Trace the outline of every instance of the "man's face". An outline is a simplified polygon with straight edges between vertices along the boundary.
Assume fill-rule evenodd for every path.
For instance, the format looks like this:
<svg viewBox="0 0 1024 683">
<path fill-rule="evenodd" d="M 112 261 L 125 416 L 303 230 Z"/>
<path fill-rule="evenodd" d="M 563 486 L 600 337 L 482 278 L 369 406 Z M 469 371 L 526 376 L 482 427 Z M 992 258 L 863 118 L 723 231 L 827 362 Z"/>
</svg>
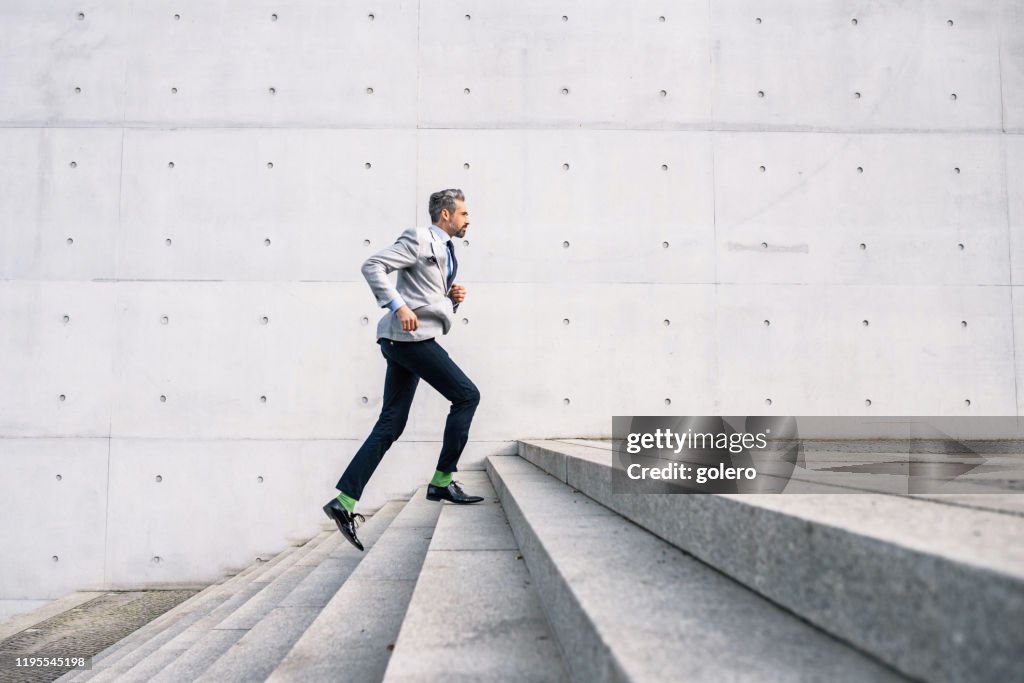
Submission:
<svg viewBox="0 0 1024 683">
<path fill-rule="evenodd" d="M 442 210 L 441 221 L 446 221 L 449 234 L 454 237 L 463 238 L 470 223 L 467 210 L 463 200 L 456 199 L 454 214 L 450 215 L 446 209 Z"/>
</svg>

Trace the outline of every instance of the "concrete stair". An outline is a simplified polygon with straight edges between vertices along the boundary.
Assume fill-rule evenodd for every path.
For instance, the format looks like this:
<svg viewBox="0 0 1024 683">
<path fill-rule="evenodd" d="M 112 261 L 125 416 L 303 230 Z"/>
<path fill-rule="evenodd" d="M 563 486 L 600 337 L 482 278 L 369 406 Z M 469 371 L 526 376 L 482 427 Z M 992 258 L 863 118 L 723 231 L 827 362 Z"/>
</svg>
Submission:
<svg viewBox="0 0 1024 683">
<path fill-rule="evenodd" d="M 468 507 L 427 501 L 422 487 L 407 501 L 391 501 L 359 527 L 366 552 L 356 550 L 331 526 L 316 537 L 206 589 L 95 657 L 93 670 L 67 674 L 59 680 L 132 681 L 333 681 L 407 683 L 442 680 L 465 681 L 1001 681 L 1022 680 L 1022 515 L 1006 511 L 895 496 L 612 495 L 608 441 L 520 441 L 520 456 L 490 456 L 485 471 L 459 472 L 456 478 L 485 501 Z"/>
<path fill-rule="evenodd" d="M 870 494 L 756 495 L 632 495 L 611 493 L 612 444 L 608 440 L 519 441 L 520 458 L 613 512 L 696 558 L 795 615 L 910 677 L 932 681 L 1023 681 L 1024 677 L 1024 520 L 1017 496 L 909 496 Z"/>
</svg>

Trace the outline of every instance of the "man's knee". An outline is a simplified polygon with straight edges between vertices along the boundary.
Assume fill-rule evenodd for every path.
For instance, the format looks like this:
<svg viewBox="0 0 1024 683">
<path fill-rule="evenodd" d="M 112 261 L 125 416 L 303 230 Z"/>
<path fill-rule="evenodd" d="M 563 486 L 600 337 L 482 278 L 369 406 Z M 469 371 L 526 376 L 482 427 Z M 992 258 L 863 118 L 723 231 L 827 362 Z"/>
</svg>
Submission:
<svg viewBox="0 0 1024 683">
<path fill-rule="evenodd" d="M 378 427 L 382 433 L 393 441 L 398 439 L 403 432 L 407 421 L 408 415 L 402 415 L 395 413 L 385 412 L 380 415 L 378 422 Z"/>
<path fill-rule="evenodd" d="M 464 391 L 459 403 L 465 405 L 477 406 L 480 401 L 480 393 L 476 386 L 471 383 Z"/>
</svg>

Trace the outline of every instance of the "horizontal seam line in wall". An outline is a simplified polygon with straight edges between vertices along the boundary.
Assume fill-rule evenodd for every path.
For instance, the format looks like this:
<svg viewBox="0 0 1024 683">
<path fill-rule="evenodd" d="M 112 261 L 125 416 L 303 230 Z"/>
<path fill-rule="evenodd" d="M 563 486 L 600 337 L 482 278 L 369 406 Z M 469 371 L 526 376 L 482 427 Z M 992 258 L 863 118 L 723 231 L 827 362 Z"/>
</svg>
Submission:
<svg viewBox="0 0 1024 683">
<path fill-rule="evenodd" d="M 788 282 L 688 281 L 618 281 L 614 280 L 586 281 L 545 280 L 521 281 L 483 280 L 479 281 L 465 280 L 465 284 L 482 285 L 503 284 L 536 286 L 537 285 L 613 285 L 617 286 L 632 285 L 689 285 L 696 286 L 729 285 L 742 286 L 867 287 L 1010 287 L 1017 288 L 1024 287 L 1024 283 L 953 283 L 907 282 L 885 283 Z M 362 280 L 214 280 L 166 279 L 99 278 L 84 280 L 0 278 L 0 283 L 30 283 L 83 282 L 106 283 L 134 282 L 173 283 L 201 282 L 256 285 L 265 284 L 364 284 Z"/>
<path fill-rule="evenodd" d="M 118 122 L 71 125 L 51 125 L 41 122 L 0 122 L 0 128 L 21 129 L 128 129 L 173 131 L 192 130 L 224 130 L 247 129 L 282 130 L 377 130 L 385 132 L 427 130 L 462 131 L 551 131 L 555 132 L 578 131 L 639 132 L 661 133 L 670 132 L 712 132 L 735 133 L 826 133 L 847 135 L 856 134 L 934 134 L 939 135 L 962 134 L 993 135 L 1024 135 L 1024 129 L 1004 129 L 997 127 L 965 128 L 940 128 L 924 129 L 895 127 L 868 129 L 801 126 L 781 127 L 766 129 L 755 123 L 748 127 L 718 127 L 703 125 L 643 128 L 590 126 L 475 126 L 471 125 L 449 126 L 381 126 L 275 125 L 271 126 L 254 124 L 193 125 L 181 124 L 170 125 L 163 123 L 145 124 L 141 123 L 125 124 Z"/>
</svg>

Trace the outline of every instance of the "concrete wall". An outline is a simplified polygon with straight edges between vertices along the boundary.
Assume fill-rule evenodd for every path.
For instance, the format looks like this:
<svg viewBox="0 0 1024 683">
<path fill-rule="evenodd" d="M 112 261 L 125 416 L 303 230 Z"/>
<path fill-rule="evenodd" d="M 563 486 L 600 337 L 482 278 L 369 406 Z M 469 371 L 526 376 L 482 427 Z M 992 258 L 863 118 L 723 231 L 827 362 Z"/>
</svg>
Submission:
<svg viewBox="0 0 1024 683">
<path fill-rule="evenodd" d="M 610 436 L 612 414 L 1017 415 L 1024 406 L 1019 391 L 1024 297 L 1015 292 L 1024 275 L 1024 5 L 1013 0 L 879 3 L 714 0 L 697 2 L 574 0 L 333 2 L 61 0 L 0 2 L 0 379 L 0 501 L 0 594 L 11 611 L 77 588 L 200 582 L 312 533 L 335 482 L 379 412 L 385 363 L 372 337 L 379 310 L 357 267 L 411 224 L 425 225 L 428 193 L 451 185 L 465 190 L 473 225 L 459 249 L 460 279 L 469 289 L 457 326 L 441 341 L 484 394 L 462 467 L 478 467 L 485 453 L 510 452 L 516 437 Z M 369 508 L 426 480 L 435 465 L 447 404 L 423 384 L 403 439 L 388 454 L 362 501 Z"/>
</svg>

